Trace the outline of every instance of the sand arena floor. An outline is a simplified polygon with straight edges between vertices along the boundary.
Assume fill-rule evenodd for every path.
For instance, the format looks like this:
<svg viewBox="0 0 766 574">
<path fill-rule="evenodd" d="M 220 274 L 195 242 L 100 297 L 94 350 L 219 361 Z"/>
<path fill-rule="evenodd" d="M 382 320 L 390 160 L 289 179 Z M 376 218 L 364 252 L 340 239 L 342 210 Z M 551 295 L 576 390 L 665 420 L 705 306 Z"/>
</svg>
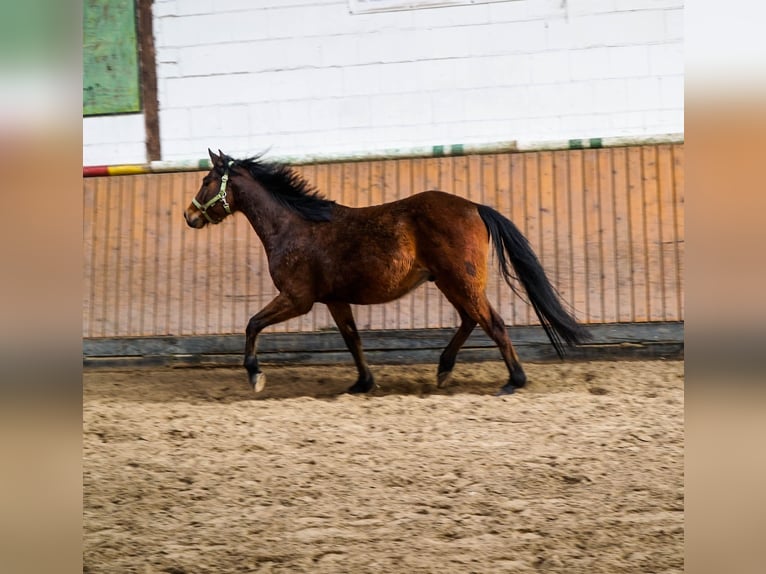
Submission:
<svg viewBox="0 0 766 574">
<path fill-rule="evenodd" d="M 373 366 L 379 389 L 367 397 L 338 394 L 355 381 L 353 366 L 265 366 L 269 382 L 261 395 L 253 396 L 242 369 L 144 369 L 84 372 L 84 407 L 84 573 L 213 573 L 244 572 L 383 573 L 456 572 L 666 573 L 683 571 L 684 519 L 684 365 L 682 361 L 525 364 L 530 385 L 513 396 L 492 397 L 506 377 L 502 363 L 459 363 L 448 389 L 435 389 L 435 365 Z"/>
</svg>

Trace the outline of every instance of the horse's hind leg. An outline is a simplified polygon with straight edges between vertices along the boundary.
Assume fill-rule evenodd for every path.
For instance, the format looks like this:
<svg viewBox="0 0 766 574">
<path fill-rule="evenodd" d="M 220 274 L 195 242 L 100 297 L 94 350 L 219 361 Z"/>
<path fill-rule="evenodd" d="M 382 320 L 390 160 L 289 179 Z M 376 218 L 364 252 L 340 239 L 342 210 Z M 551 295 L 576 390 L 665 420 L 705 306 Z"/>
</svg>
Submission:
<svg viewBox="0 0 766 574">
<path fill-rule="evenodd" d="M 498 346 L 508 369 L 509 373 L 509 381 L 500 390 L 497 395 L 512 394 L 516 388 L 522 388 L 526 383 L 526 377 L 517 354 L 509 338 L 505 324 L 499 314 L 491 307 L 487 300 L 486 305 L 489 311 L 489 317 L 478 321 L 487 334 Z"/>
<path fill-rule="evenodd" d="M 341 334 L 348 348 L 352 355 L 358 371 L 359 375 L 357 382 L 348 389 L 348 393 L 366 393 L 373 389 L 375 384 L 363 353 L 361 342 L 355 323 L 350 305 L 346 303 L 328 303 L 327 306 L 338 327 Z"/>
<path fill-rule="evenodd" d="M 460 308 L 457 308 L 461 318 L 461 325 L 440 356 L 437 378 L 437 387 L 444 387 L 450 380 L 458 352 L 476 326 L 477 322 L 473 319 Z"/>
<path fill-rule="evenodd" d="M 485 332 L 497 345 L 509 372 L 509 379 L 507 384 L 502 387 L 498 394 L 510 394 L 526 384 L 526 377 L 517 354 L 511 343 L 504 323 L 501 317 L 491 306 L 483 290 L 476 286 L 453 284 L 437 279 L 436 284 L 449 300 L 458 310 L 462 309 L 466 316 L 480 325 Z M 465 324 L 465 319 L 460 329 L 448 346 L 445 353 L 456 343 L 454 353 L 463 343 L 469 334 L 462 335 Z M 463 335 L 463 340 L 458 339 Z"/>
</svg>

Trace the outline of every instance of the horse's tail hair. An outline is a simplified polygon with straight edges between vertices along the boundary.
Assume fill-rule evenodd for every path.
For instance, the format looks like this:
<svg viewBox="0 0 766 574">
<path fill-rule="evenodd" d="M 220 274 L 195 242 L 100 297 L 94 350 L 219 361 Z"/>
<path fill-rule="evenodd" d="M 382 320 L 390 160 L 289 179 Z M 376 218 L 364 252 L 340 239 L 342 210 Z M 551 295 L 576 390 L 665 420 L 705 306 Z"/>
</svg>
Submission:
<svg viewBox="0 0 766 574">
<path fill-rule="evenodd" d="M 513 284 L 514 276 L 509 268 L 508 259 L 525 290 L 542 326 L 560 358 L 564 356 L 562 341 L 571 346 L 592 338 L 590 334 L 582 325 L 578 324 L 572 314 L 564 309 L 558 293 L 548 279 L 542 266 L 526 238 L 512 222 L 494 209 L 484 205 L 477 204 L 478 211 L 487 229 L 499 262 L 500 269 L 506 282 L 515 291 Z"/>
</svg>

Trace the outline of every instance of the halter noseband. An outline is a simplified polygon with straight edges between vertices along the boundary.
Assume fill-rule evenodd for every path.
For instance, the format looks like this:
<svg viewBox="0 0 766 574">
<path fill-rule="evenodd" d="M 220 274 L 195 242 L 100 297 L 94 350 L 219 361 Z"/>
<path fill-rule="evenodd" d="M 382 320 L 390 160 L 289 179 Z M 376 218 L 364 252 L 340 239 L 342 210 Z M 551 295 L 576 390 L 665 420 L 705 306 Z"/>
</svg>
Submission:
<svg viewBox="0 0 766 574">
<path fill-rule="evenodd" d="M 229 168 L 233 165 L 234 161 L 232 159 L 228 164 L 222 177 L 219 192 L 214 197 L 207 201 L 204 205 L 200 204 L 196 197 L 192 199 L 192 204 L 200 210 L 200 211 L 210 223 L 219 223 L 223 219 L 216 221 L 206 211 L 220 200 L 222 202 L 224 209 L 227 214 L 231 214 L 231 209 L 226 200 L 226 189 L 229 177 Z"/>
</svg>

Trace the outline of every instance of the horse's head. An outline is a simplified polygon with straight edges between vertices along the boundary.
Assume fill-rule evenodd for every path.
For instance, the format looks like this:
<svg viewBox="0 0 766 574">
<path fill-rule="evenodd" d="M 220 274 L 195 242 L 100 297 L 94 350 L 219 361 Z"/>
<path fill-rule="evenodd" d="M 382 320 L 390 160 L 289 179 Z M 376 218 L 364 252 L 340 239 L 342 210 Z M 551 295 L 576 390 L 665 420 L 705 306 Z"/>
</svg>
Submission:
<svg viewBox="0 0 766 574">
<path fill-rule="evenodd" d="M 203 179 L 201 187 L 189 206 L 185 210 L 184 217 L 188 225 L 193 228 L 199 229 L 210 223 L 218 224 L 229 215 L 235 211 L 236 202 L 233 195 L 229 180 L 231 173 L 231 168 L 234 162 L 219 149 L 219 156 L 208 149 L 213 167 Z"/>
</svg>

